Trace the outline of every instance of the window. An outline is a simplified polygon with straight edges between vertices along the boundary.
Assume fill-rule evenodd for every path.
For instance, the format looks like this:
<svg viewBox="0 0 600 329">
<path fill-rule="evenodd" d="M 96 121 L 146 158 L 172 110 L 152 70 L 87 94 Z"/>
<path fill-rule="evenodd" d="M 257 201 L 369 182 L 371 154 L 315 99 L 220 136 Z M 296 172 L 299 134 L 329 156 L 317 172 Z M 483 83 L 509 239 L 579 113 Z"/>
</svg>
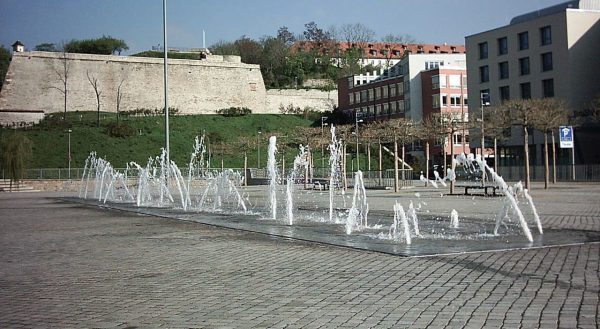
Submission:
<svg viewBox="0 0 600 329">
<path fill-rule="evenodd" d="M 460 106 L 460 95 L 451 95 L 450 98 L 450 105 L 454 107 L 456 107 Z"/>
<path fill-rule="evenodd" d="M 442 61 L 426 61 L 425 64 L 425 69 L 427 70 L 437 68 L 441 66 L 443 66 L 444 62 Z"/>
<path fill-rule="evenodd" d="M 383 112 L 382 114 L 387 115 L 391 114 L 389 112 L 389 105 L 388 103 L 384 103 L 383 106 Z"/>
<path fill-rule="evenodd" d="M 529 43 L 528 32 L 523 32 L 518 34 L 519 48 L 519 50 L 524 50 L 529 49 Z"/>
<path fill-rule="evenodd" d="M 504 55 L 508 53 L 508 46 L 507 37 L 504 37 L 497 39 L 498 47 L 498 55 Z"/>
<path fill-rule="evenodd" d="M 480 81 L 481 83 L 488 82 L 489 80 L 489 68 L 486 64 L 485 66 L 481 66 L 479 69 L 480 73 Z"/>
<path fill-rule="evenodd" d="M 354 78 L 349 78 L 348 81 L 348 89 L 350 89 L 354 87 Z"/>
<path fill-rule="evenodd" d="M 367 93 L 368 93 L 367 90 L 362 90 L 360 93 L 361 97 L 360 95 L 361 102 L 364 102 L 368 100 Z"/>
<path fill-rule="evenodd" d="M 381 98 L 381 89 L 382 88 L 379 87 L 375 88 L 375 99 L 377 99 L 377 100 Z"/>
<path fill-rule="evenodd" d="M 541 58 L 542 70 L 543 72 L 552 70 L 553 68 L 552 53 L 550 52 L 546 53 L 541 54 Z"/>
<path fill-rule="evenodd" d="M 399 82 L 397 85 L 397 92 L 398 96 L 402 96 L 404 93 L 404 91 L 403 82 Z"/>
<path fill-rule="evenodd" d="M 509 86 L 503 86 L 499 88 L 500 97 L 501 101 L 506 101 L 510 99 L 510 91 Z"/>
<path fill-rule="evenodd" d="M 354 95 L 355 101 L 356 103 L 360 103 L 361 101 L 360 96 L 360 92 L 355 92 Z"/>
<path fill-rule="evenodd" d="M 488 57 L 488 46 L 487 42 L 483 42 L 478 44 L 479 54 L 479 59 L 487 59 Z"/>
<path fill-rule="evenodd" d="M 396 113 L 397 110 L 396 106 L 396 102 L 392 102 L 389 104 L 390 108 L 390 113 Z"/>
<path fill-rule="evenodd" d="M 380 116 L 382 114 L 381 111 L 381 104 L 380 106 L 379 104 L 375 106 L 375 114 L 376 116 Z"/>
<path fill-rule="evenodd" d="M 468 104 L 468 99 L 465 94 L 464 96 L 463 94 L 463 100 L 464 106 L 467 106 Z"/>
<path fill-rule="evenodd" d="M 499 74 L 499 78 L 502 79 L 508 79 L 509 77 L 508 62 L 504 61 L 506 62 L 501 62 L 498 64 Z"/>
<path fill-rule="evenodd" d="M 369 101 L 372 101 L 374 98 L 374 91 L 373 89 L 369 89 L 368 92 L 368 97 Z"/>
<path fill-rule="evenodd" d="M 550 26 L 546 26 L 541 28 L 540 29 L 540 35 L 541 45 L 550 45 L 552 42 L 552 37 L 551 28 Z"/>
<path fill-rule="evenodd" d="M 397 104 L 397 113 L 404 113 L 404 102 L 402 101 L 398 101 Z"/>
<path fill-rule="evenodd" d="M 436 76 L 432 76 L 432 89 L 439 89 L 440 87 L 439 82 L 440 84 L 440 76 L 438 75 L 434 75 Z"/>
<path fill-rule="evenodd" d="M 448 96 L 446 94 L 442 94 L 441 101 L 442 99 L 442 105 L 443 107 L 447 107 L 448 105 Z"/>
<path fill-rule="evenodd" d="M 519 58 L 519 65 L 520 75 L 529 75 L 530 73 L 530 62 L 529 57 Z"/>
<path fill-rule="evenodd" d="M 553 79 L 544 79 L 546 80 L 542 80 L 542 89 L 543 97 L 547 98 L 550 97 L 554 97 L 554 86 Z"/>
<path fill-rule="evenodd" d="M 450 75 L 449 78 L 449 86 L 452 88 L 460 88 L 461 86 L 461 82 L 460 75 Z"/>
<path fill-rule="evenodd" d="M 354 95 L 355 94 L 351 93 L 349 95 L 349 104 L 354 104 Z"/>
<path fill-rule="evenodd" d="M 387 86 L 382 86 L 382 96 L 383 98 L 387 98 L 388 96 L 388 86 L 386 85 Z"/>
<path fill-rule="evenodd" d="M 388 87 L 390 88 L 389 92 L 389 96 L 391 97 L 395 97 L 396 95 L 396 84 L 392 84 Z"/>
<path fill-rule="evenodd" d="M 374 115 L 373 110 L 373 106 L 369 106 L 368 105 L 367 110 L 369 116 L 373 116 Z"/>
<path fill-rule="evenodd" d="M 527 83 L 521 83 L 520 86 L 520 95 L 521 99 L 530 99 L 531 97 L 531 85 L 528 81 Z"/>
<path fill-rule="evenodd" d="M 462 145 L 463 138 L 462 133 L 458 132 L 457 132 L 453 134 L 453 142 L 454 146 L 458 146 Z M 464 141 L 467 143 L 468 143 L 468 141 Z M 465 136 L 468 137 L 468 136 L 469 135 Z"/>
<path fill-rule="evenodd" d="M 440 94 L 435 94 L 433 95 L 432 96 L 432 108 L 440 108 Z"/>
</svg>

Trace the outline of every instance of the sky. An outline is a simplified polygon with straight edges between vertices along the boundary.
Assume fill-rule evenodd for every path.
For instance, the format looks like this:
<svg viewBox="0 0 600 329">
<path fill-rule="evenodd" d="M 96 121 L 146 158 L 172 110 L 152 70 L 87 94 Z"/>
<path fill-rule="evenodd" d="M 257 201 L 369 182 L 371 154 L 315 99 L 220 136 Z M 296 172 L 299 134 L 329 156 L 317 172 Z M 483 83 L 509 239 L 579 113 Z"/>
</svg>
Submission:
<svg viewBox="0 0 600 329">
<path fill-rule="evenodd" d="M 265 36 L 275 36 L 279 27 L 286 26 L 293 34 L 302 34 L 305 24 L 312 21 L 325 30 L 332 26 L 339 28 L 345 24 L 361 23 L 375 32 L 377 41 L 387 34 L 401 35 L 408 34 L 423 43 L 433 43 L 464 44 L 464 37 L 509 24 L 510 19 L 516 16 L 564 2 L 563 0 L 350 0 L 167 0 L 168 47 L 194 48 L 202 46 L 202 30 L 206 32 L 206 47 L 221 41 L 235 41 L 243 35 L 257 40 Z M 124 55 L 146 50 L 163 43 L 162 0 L 0 0 L 0 44 L 8 48 L 18 39 L 30 50 L 40 43 L 59 43 L 77 39 L 96 38 L 105 35 L 124 40 L 130 48 Z"/>
</svg>

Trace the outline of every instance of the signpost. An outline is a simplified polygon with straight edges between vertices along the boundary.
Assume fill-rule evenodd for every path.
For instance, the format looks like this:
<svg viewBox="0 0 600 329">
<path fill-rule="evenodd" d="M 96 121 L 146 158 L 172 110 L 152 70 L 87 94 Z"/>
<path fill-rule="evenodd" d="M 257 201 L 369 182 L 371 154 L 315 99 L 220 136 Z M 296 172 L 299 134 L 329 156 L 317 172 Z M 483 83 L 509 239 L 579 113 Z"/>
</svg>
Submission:
<svg viewBox="0 0 600 329">
<path fill-rule="evenodd" d="M 560 148 L 571 148 L 572 160 L 572 180 L 576 180 L 575 171 L 575 158 L 574 149 L 575 151 L 574 144 L 574 131 L 572 126 L 560 126 L 559 129 L 560 144 Z"/>
</svg>

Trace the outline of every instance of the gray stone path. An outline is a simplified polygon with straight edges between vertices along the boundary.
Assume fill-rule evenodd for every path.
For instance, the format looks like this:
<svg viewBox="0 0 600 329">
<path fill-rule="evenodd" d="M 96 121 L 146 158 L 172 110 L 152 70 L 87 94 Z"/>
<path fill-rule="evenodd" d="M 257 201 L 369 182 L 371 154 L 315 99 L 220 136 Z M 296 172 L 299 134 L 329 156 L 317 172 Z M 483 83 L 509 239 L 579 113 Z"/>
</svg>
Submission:
<svg viewBox="0 0 600 329">
<path fill-rule="evenodd" d="M 61 201 L 46 194 L 0 195 L 0 328 L 319 328 L 420 328 L 424 327 L 511 328 L 596 328 L 600 326 L 600 266 L 600 244 L 595 243 L 562 247 L 417 258 L 407 258 L 284 239 L 206 226 L 195 223 L 104 210 Z M 533 190 L 546 227 L 600 230 L 599 185 L 578 185 L 557 188 L 553 191 Z M 396 198 L 384 192 L 371 199 L 374 208 L 386 198 Z M 430 193 L 432 198 L 438 192 L 416 189 L 405 193 Z M 458 198 L 452 202 L 470 203 L 468 198 Z"/>
</svg>

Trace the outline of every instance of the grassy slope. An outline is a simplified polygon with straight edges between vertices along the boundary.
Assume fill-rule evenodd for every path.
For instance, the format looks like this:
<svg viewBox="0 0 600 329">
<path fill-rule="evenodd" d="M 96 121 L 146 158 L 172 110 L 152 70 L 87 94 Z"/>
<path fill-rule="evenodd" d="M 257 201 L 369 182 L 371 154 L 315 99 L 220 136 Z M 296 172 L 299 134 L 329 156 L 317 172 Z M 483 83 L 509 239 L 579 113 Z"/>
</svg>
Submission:
<svg viewBox="0 0 600 329">
<path fill-rule="evenodd" d="M 132 161 L 145 164 L 148 158 L 159 155 L 164 142 L 164 117 L 140 117 L 120 118 L 139 132 L 133 136 L 125 138 L 115 138 L 107 135 L 105 125 L 116 120 L 114 113 L 101 113 L 101 128 L 96 128 L 96 112 L 85 112 L 81 113 L 68 113 L 66 123 L 57 113 L 40 124 L 24 131 L 33 143 L 33 158 L 29 168 L 67 168 L 68 129 L 72 130 L 71 137 L 72 167 L 83 167 L 85 159 L 93 150 L 117 167 L 124 167 L 127 162 Z M 278 131 L 288 133 L 296 126 L 309 126 L 313 121 L 290 115 L 265 115 L 254 114 L 241 117 L 226 117 L 215 115 L 176 116 L 170 118 L 170 136 L 171 158 L 182 167 L 186 165 L 193 147 L 194 137 L 205 131 L 215 139 L 220 138 L 232 145 L 232 155 L 224 155 L 226 167 L 243 167 L 243 152 L 235 147 L 235 141 L 241 138 L 257 138 L 259 130 L 263 131 L 261 146 L 261 164 L 265 166 L 269 132 Z M 250 166 L 256 166 L 257 150 L 253 149 L 248 152 Z M 220 166 L 220 155 L 215 155 L 212 162 L 214 166 Z M 289 159 L 294 155 L 289 152 Z"/>
</svg>

